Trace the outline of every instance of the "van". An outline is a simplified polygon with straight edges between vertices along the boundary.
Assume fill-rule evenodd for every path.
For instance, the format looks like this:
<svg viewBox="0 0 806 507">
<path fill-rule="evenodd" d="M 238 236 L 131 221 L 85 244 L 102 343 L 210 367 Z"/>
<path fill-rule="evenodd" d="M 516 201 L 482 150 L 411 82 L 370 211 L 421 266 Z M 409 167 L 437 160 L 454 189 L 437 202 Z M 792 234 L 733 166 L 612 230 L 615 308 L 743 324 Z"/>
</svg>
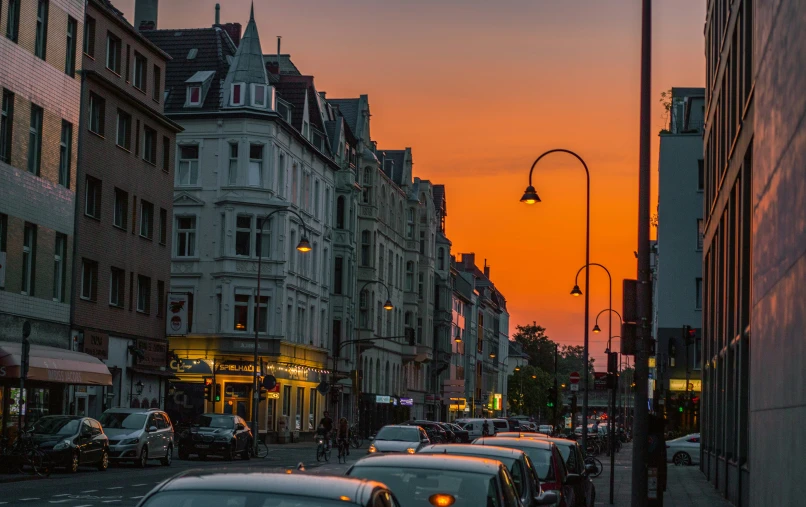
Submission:
<svg viewBox="0 0 806 507">
<path fill-rule="evenodd" d="M 468 432 L 468 438 L 471 440 L 483 437 L 483 425 L 486 420 L 488 423 L 488 431 L 491 436 L 497 433 L 510 431 L 509 424 L 506 419 L 488 418 L 468 418 L 466 419 L 457 419 L 455 422 Z"/>
</svg>

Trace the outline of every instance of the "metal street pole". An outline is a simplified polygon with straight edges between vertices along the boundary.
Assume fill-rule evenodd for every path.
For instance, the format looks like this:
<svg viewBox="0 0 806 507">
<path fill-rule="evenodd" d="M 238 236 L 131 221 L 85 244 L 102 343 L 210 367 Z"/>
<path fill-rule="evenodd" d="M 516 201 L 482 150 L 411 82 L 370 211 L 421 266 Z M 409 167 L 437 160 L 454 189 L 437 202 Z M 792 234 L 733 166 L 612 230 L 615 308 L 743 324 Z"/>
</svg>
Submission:
<svg viewBox="0 0 806 507">
<path fill-rule="evenodd" d="M 638 225 L 637 307 L 636 314 L 638 319 L 634 379 L 636 385 L 635 392 L 633 431 L 634 436 L 631 507 L 645 507 L 648 502 L 648 438 L 649 424 L 648 401 L 648 355 L 651 337 L 651 325 L 650 234 L 650 193 L 651 175 L 650 171 L 651 53 L 651 0 L 642 0 L 640 124 L 639 172 Z"/>
</svg>

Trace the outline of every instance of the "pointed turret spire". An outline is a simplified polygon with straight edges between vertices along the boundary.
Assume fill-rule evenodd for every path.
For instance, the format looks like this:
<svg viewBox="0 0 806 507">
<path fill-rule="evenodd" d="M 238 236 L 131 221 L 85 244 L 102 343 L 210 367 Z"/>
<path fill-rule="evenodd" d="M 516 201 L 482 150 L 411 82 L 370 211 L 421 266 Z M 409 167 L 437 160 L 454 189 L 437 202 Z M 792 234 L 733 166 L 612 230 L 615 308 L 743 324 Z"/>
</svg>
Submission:
<svg viewBox="0 0 806 507">
<path fill-rule="evenodd" d="M 225 105 L 233 105 L 230 96 L 232 84 L 244 83 L 244 89 L 240 92 L 244 98 L 243 104 L 250 104 L 251 84 L 269 85 L 269 84 L 254 15 L 254 3 L 250 9 L 250 18 L 233 59 L 228 73 L 225 80 Z"/>
<path fill-rule="evenodd" d="M 254 3 L 252 0 L 251 4 L 250 13 L 250 21 L 254 21 Z"/>
</svg>

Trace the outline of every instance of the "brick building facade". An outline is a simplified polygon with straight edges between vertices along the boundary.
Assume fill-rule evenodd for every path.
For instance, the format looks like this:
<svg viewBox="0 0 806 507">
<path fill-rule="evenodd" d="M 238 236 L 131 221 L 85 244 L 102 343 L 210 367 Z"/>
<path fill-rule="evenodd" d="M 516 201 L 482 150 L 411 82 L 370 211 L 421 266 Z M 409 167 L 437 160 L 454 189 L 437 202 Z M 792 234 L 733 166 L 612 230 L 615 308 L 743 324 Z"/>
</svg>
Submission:
<svg viewBox="0 0 806 507">
<path fill-rule="evenodd" d="M 82 92 L 83 114 L 81 121 L 76 232 L 77 243 L 74 262 L 73 311 L 74 339 L 80 348 L 106 362 L 113 374 L 113 386 L 103 392 L 97 387 L 75 395 L 76 406 L 86 405 L 86 413 L 97 416 L 106 406 L 163 406 L 165 387 L 167 342 L 165 338 L 165 299 L 170 278 L 172 203 L 173 199 L 175 134 L 182 129 L 163 115 L 165 63 L 169 57 L 139 34 L 112 5 L 103 0 L 90 0 L 87 5 L 86 34 L 83 57 L 84 81 Z"/>
</svg>

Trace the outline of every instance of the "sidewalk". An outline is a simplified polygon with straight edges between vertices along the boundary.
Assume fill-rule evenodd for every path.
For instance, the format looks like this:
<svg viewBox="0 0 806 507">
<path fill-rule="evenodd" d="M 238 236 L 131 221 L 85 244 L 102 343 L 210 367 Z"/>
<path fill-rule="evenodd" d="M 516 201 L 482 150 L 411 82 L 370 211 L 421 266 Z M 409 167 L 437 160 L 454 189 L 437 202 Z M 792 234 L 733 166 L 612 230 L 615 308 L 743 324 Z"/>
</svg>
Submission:
<svg viewBox="0 0 806 507">
<path fill-rule="evenodd" d="M 708 482 L 697 466 L 682 467 L 669 464 L 667 468 L 667 488 L 663 498 L 663 507 L 732 507 L 730 503 L 719 495 L 718 491 Z M 622 446 L 621 451 L 616 454 L 614 484 L 614 506 L 621 507 L 630 507 L 631 503 L 632 457 L 632 442 Z M 593 480 L 596 488 L 596 506 L 609 506 L 610 457 L 603 455 L 599 457 L 605 467 L 601 475 Z"/>
</svg>

